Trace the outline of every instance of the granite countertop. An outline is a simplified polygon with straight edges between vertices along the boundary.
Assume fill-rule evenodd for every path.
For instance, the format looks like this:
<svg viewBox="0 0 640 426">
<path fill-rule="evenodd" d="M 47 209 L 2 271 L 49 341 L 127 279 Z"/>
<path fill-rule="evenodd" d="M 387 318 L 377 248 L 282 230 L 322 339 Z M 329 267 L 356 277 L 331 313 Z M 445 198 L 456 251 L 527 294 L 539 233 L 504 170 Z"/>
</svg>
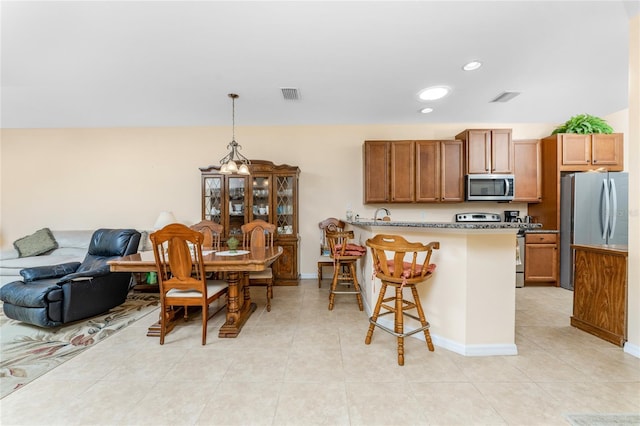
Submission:
<svg viewBox="0 0 640 426">
<path fill-rule="evenodd" d="M 369 226 L 392 227 L 432 228 L 441 229 L 520 229 L 531 230 L 542 227 L 542 224 L 537 223 L 503 222 L 418 222 L 402 221 L 362 220 L 350 221 L 344 220 L 345 222 L 354 226 Z"/>
</svg>

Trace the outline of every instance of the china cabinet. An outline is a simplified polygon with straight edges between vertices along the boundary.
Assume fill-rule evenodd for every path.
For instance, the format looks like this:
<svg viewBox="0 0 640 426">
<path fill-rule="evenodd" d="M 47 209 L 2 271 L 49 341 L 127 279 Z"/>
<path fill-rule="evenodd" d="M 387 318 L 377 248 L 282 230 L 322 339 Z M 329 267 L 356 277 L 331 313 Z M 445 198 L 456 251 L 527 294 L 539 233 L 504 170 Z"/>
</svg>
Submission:
<svg viewBox="0 0 640 426">
<path fill-rule="evenodd" d="M 274 244 L 283 247 L 283 253 L 272 266 L 276 285 L 297 285 L 299 278 L 298 179 L 300 171 L 298 167 L 285 165 L 276 165 L 269 161 L 251 160 L 249 176 L 221 174 L 218 166 L 201 167 L 201 187 L 202 219 L 221 224 L 224 229 L 223 242 L 232 236 L 242 240 L 240 226 L 257 218 L 276 225 Z"/>
</svg>

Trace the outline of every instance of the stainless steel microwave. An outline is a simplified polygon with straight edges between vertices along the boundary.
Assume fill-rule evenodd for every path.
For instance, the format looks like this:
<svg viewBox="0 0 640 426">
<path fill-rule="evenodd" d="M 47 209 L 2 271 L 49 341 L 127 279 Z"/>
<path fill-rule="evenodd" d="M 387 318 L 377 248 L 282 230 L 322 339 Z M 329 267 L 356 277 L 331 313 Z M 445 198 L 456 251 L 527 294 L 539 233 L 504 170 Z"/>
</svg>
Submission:
<svg viewBox="0 0 640 426">
<path fill-rule="evenodd" d="M 514 175 L 500 174 L 468 174 L 466 181 L 466 201 L 511 201 L 514 197 Z"/>
</svg>

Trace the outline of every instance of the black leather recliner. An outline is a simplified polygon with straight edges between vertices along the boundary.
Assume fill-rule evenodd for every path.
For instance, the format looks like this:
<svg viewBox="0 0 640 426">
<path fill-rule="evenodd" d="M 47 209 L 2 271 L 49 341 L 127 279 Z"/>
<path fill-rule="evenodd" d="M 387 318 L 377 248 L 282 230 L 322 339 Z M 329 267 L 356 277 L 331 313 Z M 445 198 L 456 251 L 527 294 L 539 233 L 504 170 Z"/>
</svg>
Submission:
<svg viewBox="0 0 640 426">
<path fill-rule="evenodd" d="M 3 308 L 7 317 L 39 326 L 53 327 L 97 315 L 123 303 L 130 289 L 131 273 L 111 272 L 107 260 L 136 253 L 141 234 L 133 229 L 99 229 L 93 234 L 87 254 L 83 262 L 73 262 L 59 265 L 28 268 L 19 271 L 24 280 L 11 282 L 0 288 L 0 300 L 4 301 Z"/>
</svg>

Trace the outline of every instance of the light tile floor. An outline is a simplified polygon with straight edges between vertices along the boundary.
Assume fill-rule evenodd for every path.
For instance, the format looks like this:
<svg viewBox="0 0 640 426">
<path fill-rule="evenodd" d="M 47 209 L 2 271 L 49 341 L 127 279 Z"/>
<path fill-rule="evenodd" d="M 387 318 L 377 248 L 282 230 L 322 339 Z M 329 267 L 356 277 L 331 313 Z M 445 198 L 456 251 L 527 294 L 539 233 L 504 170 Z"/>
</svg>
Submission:
<svg viewBox="0 0 640 426">
<path fill-rule="evenodd" d="M 640 360 L 623 352 L 620 348 L 569 326 L 573 293 L 559 288 L 538 287 L 517 289 L 516 338 L 518 356 L 465 357 L 438 347 L 431 354 L 422 340 L 406 338 L 405 367 L 397 366 L 395 338 L 377 329 L 371 345 L 363 344 L 368 324 L 366 314 L 358 310 L 354 296 L 337 296 L 334 311 L 328 311 L 328 283 L 319 290 L 315 280 L 303 280 L 299 287 L 275 287 L 272 312 L 265 312 L 264 288 L 254 288 L 251 294 L 259 306 L 237 339 L 217 339 L 217 331 L 223 320 L 221 313 L 210 321 L 207 346 L 200 346 L 200 322 L 186 323 L 167 336 L 164 347 L 155 338 L 145 337 L 147 327 L 158 318 L 154 312 L 1 400 L 1 425 L 172 425 L 525 425 L 568 425 L 565 415 L 581 413 L 640 413 Z"/>
</svg>

